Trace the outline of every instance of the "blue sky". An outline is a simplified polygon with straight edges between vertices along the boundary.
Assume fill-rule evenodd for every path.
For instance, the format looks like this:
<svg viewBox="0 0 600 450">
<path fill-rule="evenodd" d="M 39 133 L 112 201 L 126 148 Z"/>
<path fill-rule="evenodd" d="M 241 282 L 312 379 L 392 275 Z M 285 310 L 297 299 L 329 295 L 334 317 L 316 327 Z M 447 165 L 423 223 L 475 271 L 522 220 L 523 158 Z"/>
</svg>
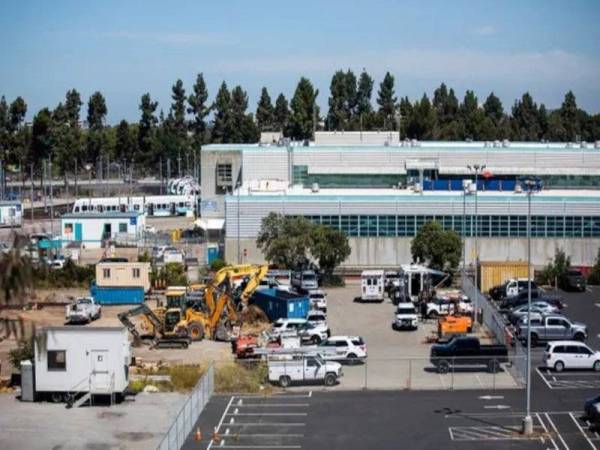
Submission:
<svg viewBox="0 0 600 450">
<path fill-rule="evenodd" d="M 525 91 L 530 91 L 536 100 L 552 108 L 559 107 L 566 90 L 573 89 L 581 106 L 592 112 L 600 112 L 600 2 L 592 0 L 438 1 L 333 0 L 309 1 L 189 1 L 171 2 L 147 0 L 95 1 L 26 1 L 6 2 L 0 7 L 0 91 L 9 101 L 21 94 L 29 105 L 29 117 L 44 105 L 54 107 L 71 87 L 79 90 L 85 100 L 97 89 L 107 97 L 110 124 L 124 118 L 137 122 L 139 97 L 148 91 L 166 112 L 170 102 L 170 86 L 180 77 L 189 91 L 197 73 L 204 72 L 212 99 L 222 79 L 231 87 L 240 83 L 250 94 L 250 109 L 254 110 L 261 87 L 266 84 L 273 99 L 281 91 L 289 98 L 301 74 L 309 77 L 320 90 L 319 103 L 326 110 L 330 77 L 337 68 L 365 69 L 379 82 L 387 69 L 396 76 L 396 93 L 414 99 L 431 92 L 444 80 L 462 97 L 465 89 L 474 88 L 481 101 L 493 90 L 502 98 L 506 109 Z"/>
</svg>

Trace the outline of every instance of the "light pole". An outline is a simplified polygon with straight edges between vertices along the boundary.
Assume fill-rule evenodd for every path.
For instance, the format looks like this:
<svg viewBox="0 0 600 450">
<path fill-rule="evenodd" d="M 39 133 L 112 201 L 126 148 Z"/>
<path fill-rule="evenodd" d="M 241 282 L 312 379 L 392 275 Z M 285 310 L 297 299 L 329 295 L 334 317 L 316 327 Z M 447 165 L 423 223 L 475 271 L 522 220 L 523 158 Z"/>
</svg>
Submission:
<svg viewBox="0 0 600 450">
<path fill-rule="evenodd" d="M 527 227 L 527 238 L 528 290 L 527 298 L 528 302 L 527 315 L 527 350 L 526 363 L 527 367 L 526 384 L 526 415 L 523 419 L 523 434 L 529 435 L 533 433 L 533 423 L 531 415 L 531 202 L 532 194 L 540 190 L 542 182 L 538 179 L 533 179 L 529 178 L 522 181 L 522 186 L 526 188 L 526 193 L 528 200 Z"/>
<path fill-rule="evenodd" d="M 88 173 L 88 212 L 91 212 L 91 174 L 92 164 L 90 163 L 86 163 L 84 167 L 85 169 Z"/>
<path fill-rule="evenodd" d="M 474 173 L 475 177 L 475 189 L 474 193 L 475 197 L 475 228 L 474 232 L 475 260 L 474 289 L 474 298 L 475 320 L 475 325 L 477 324 L 479 315 L 478 280 L 479 259 L 478 250 L 478 176 L 483 172 L 486 167 L 486 165 L 473 164 L 475 165 L 466 165 L 470 173 Z"/>
<path fill-rule="evenodd" d="M 241 264 L 241 253 L 240 230 L 240 196 L 241 184 L 239 180 L 236 184 L 237 194 L 237 250 L 237 261 L 238 265 Z"/>
</svg>

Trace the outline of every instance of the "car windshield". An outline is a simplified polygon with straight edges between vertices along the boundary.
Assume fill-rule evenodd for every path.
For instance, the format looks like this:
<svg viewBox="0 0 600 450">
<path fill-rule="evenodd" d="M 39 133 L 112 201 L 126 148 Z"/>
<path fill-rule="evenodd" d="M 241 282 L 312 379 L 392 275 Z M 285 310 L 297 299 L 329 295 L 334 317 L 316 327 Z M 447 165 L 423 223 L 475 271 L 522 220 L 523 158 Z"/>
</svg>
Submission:
<svg viewBox="0 0 600 450">
<path fill-rule="evenodd" d="M 302 276 L 303 280 L 308 281 L 312 281 L 316 278 L 314 274 L 303 274 Z"/>
<path fill-rule="evenodd" d="M 360 337 L 356 337 L 351 340 L 354 345 L 356 345 L 360 346 L 364 345 L 364 342 L 362 338 Z"/>
<path fill-rule="evenodd" d="M 415 309 L 413 308 L 398 308 L 396 312 L 398 314 L 415 314 Z"/>
<path fill-rule="evenodd" d="M 581 272 L 579 271 L 570 271 L 569 270 L 568 275 L 573 276 L 582 276 Z"/>
</svg>

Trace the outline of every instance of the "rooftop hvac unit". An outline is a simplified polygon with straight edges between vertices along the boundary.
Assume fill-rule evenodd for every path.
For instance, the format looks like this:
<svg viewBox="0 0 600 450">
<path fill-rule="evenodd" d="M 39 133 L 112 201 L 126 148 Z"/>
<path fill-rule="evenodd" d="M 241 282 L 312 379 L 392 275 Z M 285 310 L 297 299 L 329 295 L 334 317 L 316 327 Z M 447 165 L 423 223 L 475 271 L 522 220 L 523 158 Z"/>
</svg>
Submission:
<svg viewBox="0 0 600 450">
<path fill-rule="evenodd" d="M 472 180 L 468 179 L 463 179 L 462 182 L 462 186 L 464 190 L 468 190 L 470 185 L 472 184 Z"/>
<path fill-rule="evenodd" d="M 471 193 L 476 193 L 477 191 L 477 185 L 474 183 L 470 183 L 468 186 L 468 192 Z"/>
<path fill-rule="evenodd" d="M 581 141 L 580 146 L 580 148 L 587 148 L 587 142 L 585 141 Z"/>
<path fill-rule="evenodd" d="M 567 142 L 566 144 L 566 148 L 571 148 L 573 147 L 573 143 L 571 142 Z"/>
<path fill-rule="evenodd" d="M 510 141 L 508 139 L 504 139 L 502 142 L 502 146 L 505 147 L 509 147 L 510 145 Z"/>
<path fill-rule="evenodd" d="M 522 193 L 522 188 L 520 184 L 518 182 L 515 186 L 515 190 L 514 192 L 518 194 Z"/>
<path fill-rule="evenodd" d="M 600 149 L 600 141 L 596 141 L 594 145 L 594 147 L 598 149 L 599 147 Z"/>
<path fill-rule="evenodd" d="M 484 147 L 488 148 L 489 146 L 490 148 L 491 144 L 489 141 L 485 141 L 484 143 Z"/>
<path fill-rule="evenodd" d="M 493 146 L 496 147 L 501 147 L 501 142 L 499 140 L 495 140 Z"/>
<path fill-rule="evenodd" d="M 423 192 L 422 191 L 422 187 L 420 183 L 419 182 L 415 182 L 417 183 L 414 183 L 413 187 L 412 187 L 414 192 L 417 193 Z"/>
<path fill-rule="evenodd" d="M 312 183 L 311 189 L 312 193 L 318 193 L 319 191 L 319 184 L 317 183 Z"/>
<path fill-rule="evenodd" d="M 416 139 L 412 139 L 411 141 L 411 145 L 412 147 L 416 147 L 417 145 L 417 141 Z"/>
</svg>

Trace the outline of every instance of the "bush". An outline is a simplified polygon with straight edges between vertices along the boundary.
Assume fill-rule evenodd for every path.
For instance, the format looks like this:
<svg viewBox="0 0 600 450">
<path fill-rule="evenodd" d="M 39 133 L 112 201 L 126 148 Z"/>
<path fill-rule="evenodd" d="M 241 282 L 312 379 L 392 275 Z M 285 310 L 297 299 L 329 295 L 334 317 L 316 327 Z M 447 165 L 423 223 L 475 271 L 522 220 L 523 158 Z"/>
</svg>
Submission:
<svg viewBox="0 0 600 450">
<path fill-rule="evenodd" d="M 210 270 L 216 272 L 227 266 L 228 264 L 226 261 L 220 258 L 216 258 L 218 259 L 213 260 L 210 265 Z"/>
<path fill-rule="evenodd" d="M 47 267 L 33 268 L 33 277 L 36 288 L 65 288 L 88 287 L 95 276 L 95 268 L 92 266 L 82 266 L 75 264 L 72 260 L 67 259 L 62 269 L 51 269 Z"/>
<path fill-rule="evenodd" d="M 264 391 L 265 385 L 267 381 L 268 371 L 267 365 L 263 362 L 259 362 L 250 366 L 245 366 L 233 362 L 215 366 L 215 391 L 222 393 L 256 393 Z"/>
<path fill-rule="evenodd" d="M 169 368 L 169 374 L 171 378 L 171 384 L 176 391 L 189 391 L 193 389 L 205 371 L 200 365 L 177 365 Z"/>
<path fill-rule="evenodd" d="M 151 275 L 151 281 L 154 286 L 157 281 L 166 286 L 183 286 L 188 284 L 187 276 L 184 265 L 179 263 L 167 263 L 157 271 L 153 271 Z"/>
<path fill-rule="evenodd" d="M 10 350 L 9 355 L 9 359 L 11 364 L 15 369 L 20 370 L 20 365 L 21 361 L 29 360 L 33 362 L 34 358 L 34 353 L 33 340 L 22 340 L 18 342 L 18 346 L 16 349 Z"/>
<path fill-rule="evenodd" d="M 322 286 L 325 287 L 343 287 L 345 286 L 345 282 L 343 277 L 338 275 L 333 274 L 329 275 L 328 274 L 324 274 L 322 280 Z"/>
<path fill-rule="evenodd" d="M 599 248 L 597 257 L 595 263 L 592 267 L 588 277 L 588 283 L 593 285 L 597 285 L 600 284 L 600 250 Z"/>
</svg>

